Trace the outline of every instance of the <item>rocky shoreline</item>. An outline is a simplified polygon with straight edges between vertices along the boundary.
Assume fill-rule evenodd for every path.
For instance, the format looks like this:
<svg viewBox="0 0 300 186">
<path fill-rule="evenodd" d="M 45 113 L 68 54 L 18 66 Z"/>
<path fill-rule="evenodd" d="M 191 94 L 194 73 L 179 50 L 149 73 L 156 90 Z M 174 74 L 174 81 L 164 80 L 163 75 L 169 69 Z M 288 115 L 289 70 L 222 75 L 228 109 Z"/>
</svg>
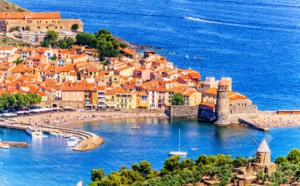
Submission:
<svg viewBox="0 0 300 186">
<path fill-rule="evenodd" d="M 129 48 L 136 50 L 144 50 L 148 48 L 152 48 L 152 46 L 146 45 L 140 45 L 132 43 L 129 42 L 117 36 L 114 36 L 114 37 L 118 42 L 125 43 L 127 45 L 128 45 Z"/>
</svg>

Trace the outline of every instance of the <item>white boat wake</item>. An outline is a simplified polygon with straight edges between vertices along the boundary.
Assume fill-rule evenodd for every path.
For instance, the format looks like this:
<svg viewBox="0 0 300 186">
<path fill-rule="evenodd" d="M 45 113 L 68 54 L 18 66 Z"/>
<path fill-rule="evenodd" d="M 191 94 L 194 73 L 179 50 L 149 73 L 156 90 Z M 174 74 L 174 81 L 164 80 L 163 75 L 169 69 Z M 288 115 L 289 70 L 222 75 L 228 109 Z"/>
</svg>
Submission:
<svg viewBox="0 0 300 186">
<path fill-rule="evenodd" d="M 183 17 L 186 19 L 193 21 L 201 22 L 211 24 L 225 25 L 230 26 L 241 27 L 250 28 L 263 29 L 276 30 L 293 31 L 298 31 L 294 29 L 284 28 L 275 27 L 263 26 L 258 26 L 246 24 L 234 23 L 227 22 L 215 21 L 207 20 L 198 18 L 190 17 Z"/>
</svg>

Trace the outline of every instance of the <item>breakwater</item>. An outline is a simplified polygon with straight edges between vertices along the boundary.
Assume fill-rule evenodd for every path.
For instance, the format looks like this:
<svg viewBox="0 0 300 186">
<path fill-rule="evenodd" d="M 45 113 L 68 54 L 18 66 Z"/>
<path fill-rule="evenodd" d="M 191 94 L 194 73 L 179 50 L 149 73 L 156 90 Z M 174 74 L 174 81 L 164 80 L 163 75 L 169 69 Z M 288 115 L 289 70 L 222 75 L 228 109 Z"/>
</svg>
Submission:
<svg viewBox="0 0 300 186">
<path fill-rule="evenodd" d="M 51 134 L 49 132 L 56 131 L 67 134 L 71 134 L 71 135 L 79 138 L 83 140 L 72 149 L 75 151 L 87 151 L 92 150 L 96 148 L 101 145 L 104 141 L 103 139 L 95 134 L 89 132 L 77 130 L 70 129 L 66 128 L 49 126 L 39 126 L 39 127 L 43 132 Z M 20 130 L 24 130 L 24 132 L 29 125 L 30 127 L 30 124 L 22 123 L 16 123 L 4 122 L 0 122 L 0 127 L 6 128 Z"/>
</svg>

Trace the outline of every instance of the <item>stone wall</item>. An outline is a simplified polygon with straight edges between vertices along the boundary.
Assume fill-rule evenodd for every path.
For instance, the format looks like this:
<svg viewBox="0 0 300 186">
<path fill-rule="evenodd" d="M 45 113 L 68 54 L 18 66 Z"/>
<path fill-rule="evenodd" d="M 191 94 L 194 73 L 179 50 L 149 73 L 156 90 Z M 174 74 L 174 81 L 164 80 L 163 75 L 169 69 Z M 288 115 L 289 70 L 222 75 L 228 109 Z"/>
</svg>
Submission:
<svg viewBox="0 0 300 186">
<path fill-rule="evenodd" d="M 215 114 L 214 112 L 205 110 L 199 110 L 199 118 L 211 121 L 214 121 L 216 119 Z"/>
<path fill-rule="evenodd" d="M 166 112 L 167 115 L 173 118 L 196 118 L 198 117 L 199 107 L 200 106 L 174 106 L 176 105 L 169 107 L 169 112 Z"/>
<path fill-rule="evenodd" d="M 246 99 L 239 99 L 241 100 L 236 100 L 231 103 L 230 104 L 230 114 L 248 114 L 252 113 L 251 114 L 259 112 L 257 110 L 257 105 L 252 104 L 252 102 L 250 100 Z"/>
<path fill-rule="evenodd" d="M 57 100 L 59 101 L 50 101 L 42 102 L 41 101 L 40 106 L 45 107 L 51 105 L 52 109 L 54 106 L 53 104 L 56 104 L 57 109 L 58 108 L 62 106 L 65 107 L 73 107 L 75 109 L 79 109 L 84 108 L 84 102 L 82 101 L 63 101 Z"/>
</svg>

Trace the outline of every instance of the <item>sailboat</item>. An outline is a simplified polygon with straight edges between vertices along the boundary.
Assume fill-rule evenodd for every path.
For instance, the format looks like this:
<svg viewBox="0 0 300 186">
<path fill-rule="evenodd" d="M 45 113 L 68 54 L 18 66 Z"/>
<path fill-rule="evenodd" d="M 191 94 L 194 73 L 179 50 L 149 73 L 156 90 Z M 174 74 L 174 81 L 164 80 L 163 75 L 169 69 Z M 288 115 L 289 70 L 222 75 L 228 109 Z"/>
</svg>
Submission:
<svg viewBox="0 0 300 186">
<path fill-rule="evenodd" d="M 178 143 L 179 148 L 178 151 L 170 151 L 169 154 L 170 156 L 174 155 L 183 156 L 187 156 L 187 152 L 183 151 L 181 151 L 180 140 L 180 128 L 179 130 L 179 145 Z"/>
</svg>

